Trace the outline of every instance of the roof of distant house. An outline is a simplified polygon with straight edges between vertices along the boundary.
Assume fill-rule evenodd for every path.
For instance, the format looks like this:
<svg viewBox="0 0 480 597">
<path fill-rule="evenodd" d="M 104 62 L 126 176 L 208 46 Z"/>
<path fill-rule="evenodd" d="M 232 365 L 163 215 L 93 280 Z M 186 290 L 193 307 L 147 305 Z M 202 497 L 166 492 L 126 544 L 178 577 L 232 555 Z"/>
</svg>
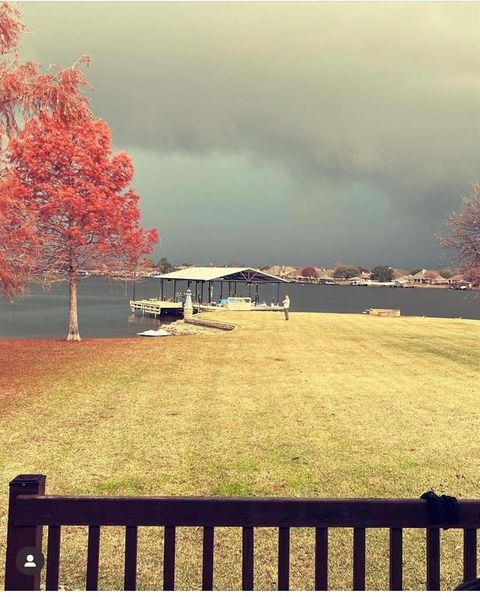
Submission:
<svg viewBox="0 0 480 597">
<path fill-rule="evenodd" d="M 393 268 L 394 274 L 393 278 L 396 279 L 403 278 L 407 276 L 408 276 L 409 272 L 406 270 L 399 268 Z"/>
<path fill-rule="evenodd" d="M 417 273 L 410 276 L 413 279 L 437 279 L 442 278 L 441 274 L 436 270 L 429 270 L 423 269 Z"/>
<path fill-rule="evenodd" d="M 263 271 L 272 275 L 279 276 L 284 276 L 293 271 L 296 271 L 296 268 L 292 266 L 286 265 L 274 265 L 266 269 L 262 270 Z"/>
<path fill-rule="evenodd" d="M 319 278 L 324 279 L 333 278 L 334 269 L 325 269 L 319 276 Z"/>
</svg>

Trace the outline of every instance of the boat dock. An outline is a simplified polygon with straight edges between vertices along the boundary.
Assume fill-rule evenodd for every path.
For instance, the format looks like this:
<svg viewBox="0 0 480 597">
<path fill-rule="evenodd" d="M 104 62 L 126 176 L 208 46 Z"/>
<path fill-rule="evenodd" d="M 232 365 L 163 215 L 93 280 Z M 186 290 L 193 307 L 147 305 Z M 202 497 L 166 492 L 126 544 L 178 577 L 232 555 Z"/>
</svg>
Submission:
<svg viewBox="0 0 480 597">
<path fill-rule="evenodd" d="M 152 277 L 160 279 L 159 297 L 142 300 L 130 300 L 130 310 L 135 314 L 156 316 L 182 314 L 184 303 L 177 300 L 181 296 L 186 300 L 189 295 L 192 305 L 192 311 L 197 313 L 201 311 L 279 311 L 283 310 L 280 304 L 280 284 L 285 283 L 283 279 L 249 267 L 191 267 Z M 276 284 L 277 298 L 268 302 L 260 300 L 260 288 L 268 284 Z M 173 292 L 165 292 L 165 285 L 173 281 Z M 177 292 L 177 282 L 186 285 L 186 290 L 182 289 L 181 293 Z M 237 284 L 241 285 L 237 292 Z"/>
</svg>

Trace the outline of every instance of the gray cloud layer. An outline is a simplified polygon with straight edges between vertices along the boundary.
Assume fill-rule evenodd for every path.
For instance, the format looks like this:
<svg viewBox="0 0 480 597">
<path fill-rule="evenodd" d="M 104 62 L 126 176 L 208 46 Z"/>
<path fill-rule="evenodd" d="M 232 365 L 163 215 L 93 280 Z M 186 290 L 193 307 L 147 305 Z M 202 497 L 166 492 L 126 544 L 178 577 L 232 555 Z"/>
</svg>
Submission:
<svg viewBox="0 0 480 597">
<path fill-rule="evenodd" d="M 295 228 L 285 259 L 321 261 L 313 252 L 318 251 L 328 259 L 381 261 L 380 251 L 391 259 L 411 263 L 439 259 L 433 233 L 478 175 L 480 148 L 480 5 L 473 3 L 247 3 L 31 3 L 23 7 L 26 22 L 35 33 L 26 38 L 23 52 L 44 62 L 68 63 L 83 52 L 92 56 L 94 62 L 89 75 L 95 88 L 93 104 L 96 114 L 110 121 L 117 146 L 128 146 L 137 158 L 137 172 L 145 165 L 139 187 L 150 191 L 142 194 L 146 214 L 158 224 L 170 250 L 186 259 L 185 242 L 190 238 L 190 259 L 196 259 L 194 222 L 185 237 L 185 219 L 180 226 L 180 212 L 202 201 L 218 206 L 211 218 L 211 244 L 200 251 L 197 259 L 237 256 L 241 259 L 273 260 L 279 253 L 269 248 L 281 232 Z M 253 216 L 264 224 L 260 241 L 252 240 L 250 253 L 240 235 L 228 255 L 224 245 L 232 236 L 216 232 L 230 220 L 221 197 L 229 187 L 226 170 L 217 169 L 222 160 L 242 169 L 245 210 L 237 221 L 246 226 Z M 170 165 L 179 156 L 185 156 L 192 179 L 180 194 L 174 187 Z M 199 190 L 195 161 L 221 182 L 215 190 L 209 185 Z M 152 191 L 153 181 L 172 190 L 173 202 Z M 254 185 L 260 168 L 266 173 L 254 197 L 249 193 L 249 181 Z M 275 188 L 277 221 L 272 225 L 270 196 Z M 281 190 L 275 183 L 275 171 L 286 181 Z M 158 161 L 158 169 L 146 157 L 152 153 Z M 289 216 L 288 228 L 281 220 L 282 213 Z"/>
</svg>

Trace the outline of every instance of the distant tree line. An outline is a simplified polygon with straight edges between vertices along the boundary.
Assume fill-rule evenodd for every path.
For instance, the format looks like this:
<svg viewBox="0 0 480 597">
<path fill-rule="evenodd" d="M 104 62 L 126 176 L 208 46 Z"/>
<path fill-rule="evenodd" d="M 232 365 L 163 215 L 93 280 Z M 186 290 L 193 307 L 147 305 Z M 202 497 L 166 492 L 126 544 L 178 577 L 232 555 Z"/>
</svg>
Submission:
<svg viewBox="0 0 480 597">
<path fill-rule="evenodd" d="M 383 282 L 391 282 L 394 276 L 394 272 L 393 268 L 387 265 L 381 265 L 373 268 L 371 274 L 371 279 L 376 281 Z"/>
<path fill-rule="evenodd" d="M 374 281 L 385 282 L 392 282 L 395 276 L 395 269 L 389 265 L 380 265 L 376 266 L 370 270 L 363 266 L 344 264 L 338 264 L 334 270 L 332 276 L 338 279 L 349 279 L 367 274 L 367 277 Z M 306 266 L 301 270 L 300 275 L 304 278 L 318 278 L 320 275 L 319 269 L 313 266 Z M 445 279 L 449 279 L 455 274 L 449 269 L 443 269 L 438 272 Z M 422 271 L 421 267 L 409 271 L 410 275 L 416 274 Z M 264 269 L 269 269 L 265 267 Z"/>
<path fill-rule="evenodd" d="M 361 275 L 361 270 L 358 266 L 348 265 L 337 265 L 333 273 L 333 278 L 341 278 L 348 279 Z"/>
<path fill-rule="evenodd" d="M 168 261 L 166 257 L 162 257 L 157 264 L 155 268 L 157 272 L 158 271 L 162 274 L 166 274 L 171 272 L 175 269 L 173 265 Z"/>
</svg>

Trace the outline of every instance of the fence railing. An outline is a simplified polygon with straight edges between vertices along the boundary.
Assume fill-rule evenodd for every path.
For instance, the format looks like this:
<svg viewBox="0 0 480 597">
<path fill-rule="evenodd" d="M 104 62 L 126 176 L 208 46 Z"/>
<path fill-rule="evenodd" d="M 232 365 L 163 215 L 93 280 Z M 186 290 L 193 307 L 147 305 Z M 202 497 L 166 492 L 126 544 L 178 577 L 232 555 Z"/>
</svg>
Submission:
<svg viewBox="0 0 480 597">
<path fill-rule="evenodd" d="M 278 590 L 288 590 L 290 575 L 290 528 L 315 528 L 314 581 L 316 590 L 328 590 L 329 546 L 329 528 L 353 528 L 352 586 L 354 590 L 365 590 L 366 562 L 366 529 L 371 528 L 389 528 L 389 590 L 401 590 L 403 581 L 403 529 L 414 528 L 426 529 L 426 589 L 440 590 L 440 525 L 430 525 L 426 502 L 419 499 L 323 499 L 156 497 L 95 497 L 45 496 L 45 475 L 20 475 L 10 483 L 5 590 L 40 590 L 40 571 L 29 577 L 18 570 L 16 561 L 18 552 L 27 546 L 42 550 L 43 527 L 48 527 L 46 558 L 46 590 L 57 590 L 59 586 L 61 527 L 74 525 L 88 527 L 86 590 L 98 589 L 100 538 L 101 526 L 125 527 L 124 589 L 135 590 L 137 583 L 137 527 L 149 526 L 164 527 L 163 589 L 174 590 L 175 583 L 176 527 L 203 527 L 202 590 L 212 590 L 214 575 L 214 533 L 216 527 L 242 527 L 242 590 L 254 589 L 254 551 L 255 527 L 273 527 L 278 529 Z M 460 520 L 448 527 L 463 529 L 463 581 L 473 580 L 477 573 L 477 530 L 480 526 L 480 500 L 459 500 Z"/>
</svg>

